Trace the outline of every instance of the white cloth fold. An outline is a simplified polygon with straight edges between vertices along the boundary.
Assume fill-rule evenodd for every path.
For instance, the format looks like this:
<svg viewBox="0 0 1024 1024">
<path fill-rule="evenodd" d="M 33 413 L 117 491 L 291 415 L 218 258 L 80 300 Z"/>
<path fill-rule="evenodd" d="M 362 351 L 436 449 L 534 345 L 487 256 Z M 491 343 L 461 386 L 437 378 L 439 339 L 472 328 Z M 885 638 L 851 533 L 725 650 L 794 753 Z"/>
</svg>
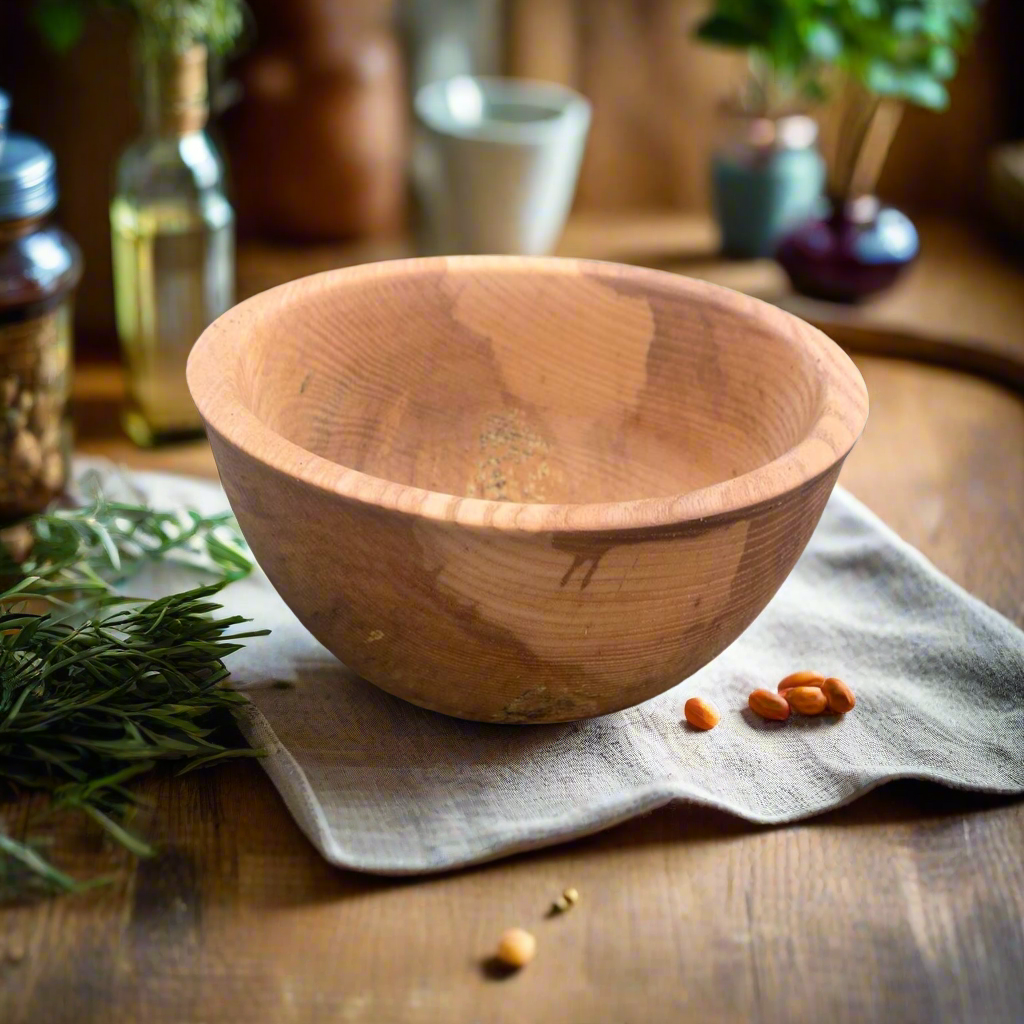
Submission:
<svg viewBox="0 0 1024 1024">
<path fill-rule="evenodd" d="M 409 705 L 356 678 L 305 631 L 260 573 L 224 590 L 225 606 L 274 631 L 230 658 L 233 682 L 253 701 L 242 728 L 250 742 L 271 751 L 262 763 L 302 830 L 330 863 L 362 871 L 402 875 L 446 870 L 587 835 L 676 799 L 707 804 L 759 823 L 794 821 L 846 803 L 885 781 L 909 776 L 988 792 L 1024 792 L 1024 633 L 946 578 L 841 487 L 833 495 L 804 556 L 767 609 L 729 649 L 691 678 L 642 706 L 599 719 L 555 726 L 496 726 L 462 722 Z M 765 722 L 747 710 L 748 692 L 805 667 L 846 679 L 857 695 L 857 707 L 847 716 L 793 717 L 785 723 Z M 215 483 L 141 472 L 132 478 L 155 506 L 186 505 L 208 511 L 225 507 L 224 494 Z M 687 727 L 681 707 L 694 694 L 711 699 L 722 712 L 721 724 L 704 734 Z"/>
</svg>

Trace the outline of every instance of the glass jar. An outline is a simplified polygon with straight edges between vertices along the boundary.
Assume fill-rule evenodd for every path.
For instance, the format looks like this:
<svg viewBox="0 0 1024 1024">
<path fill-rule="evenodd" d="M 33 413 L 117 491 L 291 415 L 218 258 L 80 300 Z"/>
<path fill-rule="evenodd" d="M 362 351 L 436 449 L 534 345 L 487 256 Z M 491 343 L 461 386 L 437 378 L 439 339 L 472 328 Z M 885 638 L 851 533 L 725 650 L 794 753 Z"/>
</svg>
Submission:
<svg viewBox="0 0 1024 1024">
<path fill-rule="evenodd" d="M 0 398 L 3 402 L 0 423 L 0 523 L 10 522 L 43 509 L 63 492 L 68 478 L 71 444 L 69 405 L 72 358 L 72 295 L 82 273 L 78 246 L 61 230 L 47 221 L 57 202 L 56 168 L 52 153 L 36 139 L 11 133 L 0 150 Z"/>
<path fill-rule="evenodd" d="M 207 53 L 199 44 L 184 53 L 145 53 L 142 58 L 143 100 L 143 134 L 128 146 L 118 162 L 110 215 L 117 329 L 127 370 L 128 402 L 124 416 L 125 430 L 139 446 L 203 436 L 203 425 L 186 386 L 185 367 L 192 345 L 207 326 L 234 303 L 234 213 L 225 193 L 224 165 L 205 129 L 207 117 Z"/>
<path fill-rule="evenodd" d="M 736 113 L 727 118 L 727 131 L 712 159 L 712 191 L 715 213 L 722 235 L 722 248 L 725 255 L 743 258 L 771 257 L 787 232 L 813 214 L 822 196 L 825 177 L 825 163 L 816 146 L 817 123 L 805 115 L 791 115 L 773 118 L 748 116 Z"/>
</svg>

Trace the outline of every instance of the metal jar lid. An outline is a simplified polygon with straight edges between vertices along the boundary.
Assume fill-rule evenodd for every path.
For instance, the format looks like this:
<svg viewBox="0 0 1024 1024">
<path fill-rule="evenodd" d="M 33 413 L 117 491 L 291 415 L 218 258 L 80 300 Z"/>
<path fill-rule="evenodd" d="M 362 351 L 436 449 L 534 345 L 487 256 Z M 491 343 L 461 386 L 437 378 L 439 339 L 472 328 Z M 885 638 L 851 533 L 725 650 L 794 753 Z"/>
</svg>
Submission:
<svg viewBox="0 0 1024 1024">
<path fill-rule="evenodd" d="M 13 132 L 8 136 L 0 154 L 0 222 L 41 216 L 53 210 L 57 201 L 56 165 L 52 152 L 35 138 Z"/>
<path fill-rule="evenodd" d="M 2 155 L 7 132 L 8 115 L 10 104 L 8 96 L 2 91 L 0 91 L 0 157 Z"/>
</svg>

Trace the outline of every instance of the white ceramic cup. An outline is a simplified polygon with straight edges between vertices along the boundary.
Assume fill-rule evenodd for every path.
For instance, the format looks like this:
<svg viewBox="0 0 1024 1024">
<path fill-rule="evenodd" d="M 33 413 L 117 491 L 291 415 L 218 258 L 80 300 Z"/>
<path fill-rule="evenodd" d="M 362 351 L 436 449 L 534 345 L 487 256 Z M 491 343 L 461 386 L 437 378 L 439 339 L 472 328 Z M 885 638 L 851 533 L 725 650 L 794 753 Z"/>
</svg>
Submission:
<svg viewBox="0 0 1024 1024">
<path fill-rule="evenodd" d="M 590 103 L 579 93 L 557 84 L 520 79 L 462 76 L 426 85 L 417 92 L 414 103 L 418 126 L 413 172 L 422 218 L 421 244 L 432 253 L 507 254 L 545 255 L 557 242 L 571 206 L 590 122 Z"/>
</svg>

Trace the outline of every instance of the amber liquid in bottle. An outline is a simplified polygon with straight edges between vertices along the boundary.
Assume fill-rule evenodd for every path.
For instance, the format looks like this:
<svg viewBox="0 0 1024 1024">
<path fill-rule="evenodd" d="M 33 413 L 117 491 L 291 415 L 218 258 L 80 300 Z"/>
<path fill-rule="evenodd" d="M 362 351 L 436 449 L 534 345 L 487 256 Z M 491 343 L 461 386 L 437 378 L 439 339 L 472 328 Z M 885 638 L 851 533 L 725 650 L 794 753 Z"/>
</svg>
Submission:
<svg viewBox="0 0 1024 1024">
<path fill-rule="evenodd" d="M 110 213 L 117 327 L 127 371 L 128 395 L 124 416 L 125 429 L 136 443 L 146 446 L 202 435 L 203 426 L 186 386 L 185 367 L 192 344 L 209 324 L 232 305 L 234 298 L 234 214 L 224 192 L 223 164 L 205 130 L 205 53 L 198 47 L 174 61 L 146 69 L 146 133 L 121 156 Z"/>
</svg>

